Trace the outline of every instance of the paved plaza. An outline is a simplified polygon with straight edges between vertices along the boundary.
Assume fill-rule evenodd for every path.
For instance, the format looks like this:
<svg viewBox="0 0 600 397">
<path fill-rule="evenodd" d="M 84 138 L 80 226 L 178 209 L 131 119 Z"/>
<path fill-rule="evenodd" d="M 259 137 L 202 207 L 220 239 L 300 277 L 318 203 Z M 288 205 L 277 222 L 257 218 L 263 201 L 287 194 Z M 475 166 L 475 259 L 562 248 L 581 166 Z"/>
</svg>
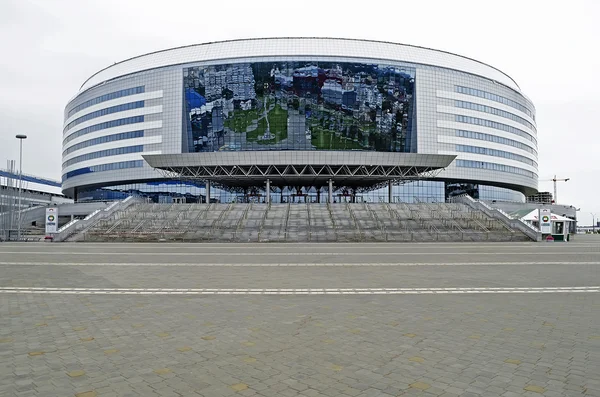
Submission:
<svg viewBox="0 0 600 397">
<path fill-rule="evenodd" d="M 417 244 L 99 244 L 0 243 L 0 396 L 149 396 L 445 396 L 600 396 L 600 237 L 579 236 L 571 243 Z"/>
</svg>

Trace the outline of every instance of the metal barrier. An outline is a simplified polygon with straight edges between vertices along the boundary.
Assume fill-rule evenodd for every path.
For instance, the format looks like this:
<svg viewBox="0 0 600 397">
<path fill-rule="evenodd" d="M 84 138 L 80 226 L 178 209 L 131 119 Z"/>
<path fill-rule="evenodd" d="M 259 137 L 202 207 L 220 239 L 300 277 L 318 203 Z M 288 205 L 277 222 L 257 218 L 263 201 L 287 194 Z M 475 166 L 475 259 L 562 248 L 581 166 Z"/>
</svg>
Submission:
<svg viewBox="0 0 600 397">
<path fill-rule="evenodd" d="M 540 231 L 532 226 L 518 219 L 513 219 L 505 212 L 499 209 L 492 208 L 487 204 L 478 200 L 473 199 L 470 195 L 465 194 L 451 198 L 452 202 L 457 202 L 465 204 L 472 208 L 480 211 L 492 218 L 497 219 L 509 226 L 510 228 L 518 230 L 534 241 L 542 241 L 542 235 Z"/>
<path fill-rule="evenodd" d="M 209 205 L 192 204 L 188 207 L 184 204 L 140 204 L 126 209 L 131 200 L 117 203 L 104 210 L 92 214 L 84 220 L 72 222 L 61 229 L 59 241 L 83 238 L 87 241 L 213 241 L 262 242 L 285 241 L 293 242 L 322 241 L 358 242 L 369 241 L 393 242 L 412 241 L 522 241 L 531 238 L 517 226 L 511 227 L 518 221 L 512 220 L 507 222 L 503 213 L 479 204 L 475 201 L 450 203 L 400 203 L 370 204 L 364 203 L 316 204 L 249 204 L 245 205 L 213 203 Z"/>
<path fill-rule="evenodd" d="M 74 220 L 61 227 L 53 237 L 53 241 L 59 242 L 64 241 L 72 235 L 76 233 L 83 233 L 88 228 L 99 221 L 99 220 L 106 219 L 117 211 L 123 210 L 134 204 L 142 202 L 133 196 L 130 196 L 122 201 L 115 202 L 105 209 L 100 210 L 100 209 L 93 212 L 87 216 L 82 220 Z"/>
</svg>

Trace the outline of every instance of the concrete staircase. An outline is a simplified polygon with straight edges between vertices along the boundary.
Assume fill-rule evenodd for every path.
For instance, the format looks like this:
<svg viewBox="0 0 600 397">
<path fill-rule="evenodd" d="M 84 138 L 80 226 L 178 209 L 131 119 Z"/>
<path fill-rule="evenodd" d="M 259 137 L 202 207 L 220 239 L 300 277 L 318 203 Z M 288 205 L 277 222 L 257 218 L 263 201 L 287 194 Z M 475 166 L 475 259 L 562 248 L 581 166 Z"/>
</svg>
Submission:
<svg viewBox="0 0 600 397">
<path fill-rule="evenodd" d="M 381 242 L 424 241 L 527 241 L 532 239 L 525 233 L 486 213 L 463 203 L 418 203 L 390 203 L 278 204 L 216 204 L 159 204 L 135 203 L 93 223 L 69 239 L 75 241 L 179 241 L 200 242 L 204 241 L 221 242 L 362 242 L 377 241 Z"/>
</svg>

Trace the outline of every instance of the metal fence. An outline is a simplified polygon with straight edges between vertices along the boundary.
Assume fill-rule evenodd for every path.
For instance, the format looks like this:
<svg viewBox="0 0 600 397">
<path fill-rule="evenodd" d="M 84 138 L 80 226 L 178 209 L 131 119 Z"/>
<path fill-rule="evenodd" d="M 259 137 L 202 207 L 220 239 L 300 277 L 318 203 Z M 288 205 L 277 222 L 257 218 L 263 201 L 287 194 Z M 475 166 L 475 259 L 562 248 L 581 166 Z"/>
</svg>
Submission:
<svg viewBox="0 0 600 397">
<path fill-rule="evenodd" d="M 0 176 L 0 242 L 17 238 L 18 206 L 18 179 L 12 178 L 8 176 L 4 177 Z M 15 175 L 15 160 L 8 160 L 7 165 L 7 170 L 9 175 Z"/>
</svg>

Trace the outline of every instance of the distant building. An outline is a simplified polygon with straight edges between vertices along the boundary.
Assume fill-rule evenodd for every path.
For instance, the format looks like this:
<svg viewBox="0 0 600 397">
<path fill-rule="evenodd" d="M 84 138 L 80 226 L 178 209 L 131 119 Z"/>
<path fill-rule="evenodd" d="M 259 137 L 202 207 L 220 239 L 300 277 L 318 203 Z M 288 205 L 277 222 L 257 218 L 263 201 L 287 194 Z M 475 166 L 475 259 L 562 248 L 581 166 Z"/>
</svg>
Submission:
<svg viewBox="0 0 600 397">
<path fill-rule="evenodd" d="M 21 203 L 21 208 L 26 208 L 34 206 L 56 204 L 73 202 L 73 200 L 65 196 L 61 190 L 61 183 L 47 178 L 24 174 L 22 178 Z M 19 174 L 5 169 L 0 169 L 0 212 L 6 212 L 10 208 L 16 209 L 18 205 Z"/>
<path fill-rule="evenodd" d="M 554 202 L 552 193 L 548 192 L 540 192 L 538 193 L 533 195 L 527 196 L 526 202 L 530 203 L 551 204 Z"/>
</svg>

